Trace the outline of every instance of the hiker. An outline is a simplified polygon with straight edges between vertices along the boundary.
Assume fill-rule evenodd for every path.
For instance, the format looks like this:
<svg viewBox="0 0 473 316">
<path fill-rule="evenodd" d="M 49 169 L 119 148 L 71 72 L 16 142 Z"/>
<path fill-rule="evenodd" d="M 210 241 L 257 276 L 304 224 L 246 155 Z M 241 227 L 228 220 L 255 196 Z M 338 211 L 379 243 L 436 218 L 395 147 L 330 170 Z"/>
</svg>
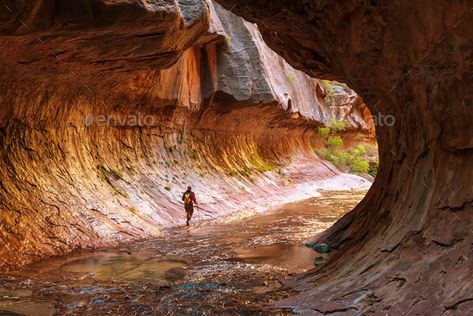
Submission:
<svg viewBox="0 0 473 316">
<path fill-rule="evenodd" d="M 187 191 L 183 193 L 182 200 L 183 202 L 184 200 L 184 205 L 187 217 L 186 225 L 189 226 L 189 221 L 190 221 L 193 214 L 193 206 L 194 202 L 197 206 L 198 204 L 196 200 L 195 194 L 192 190 L 191 186 L 188 186 Z"/>
</svg>

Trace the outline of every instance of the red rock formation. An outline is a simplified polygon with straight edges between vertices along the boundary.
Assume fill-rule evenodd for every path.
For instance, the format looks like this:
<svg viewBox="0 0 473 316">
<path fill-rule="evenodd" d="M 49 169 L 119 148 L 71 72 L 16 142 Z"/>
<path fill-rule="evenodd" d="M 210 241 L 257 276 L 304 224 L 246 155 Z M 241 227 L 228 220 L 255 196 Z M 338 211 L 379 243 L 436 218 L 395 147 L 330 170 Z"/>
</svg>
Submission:
<svg viewBox="0 0 473 316">
<path fill-rule="evenodd" d="M 38 2 L 9 1 L 0 15 L 1 70 L 0 153 L 0 230 L 2 266 L 18 266 L 35 259 L 89 247 L 95 247 L 158 234 L 162 226 L 174 224 L 183 218 L 179 198 L 183 188 L 192 182 L 211 214 L 201 213 L 201 218 L 230 212 L 243 204 L 241 198 L 251 200 L 243 206 L 253 208 L 261 201 L 256 197 L 277 191 L 284 181 L 274 173 L 265 172 L 291 160 L 311 159 L 317 161 L 310 145 L 311 135 L 315 127 L 335 117 L 337 113 L 322 103 L 320 82 L 294 69 L 266 47 L 256 27 L 218 7 L 209 6 L 203 1 L 164 1 L 158 5 L 143 1 L 59 1 L 46 0 Z M 320 164 L 307 177 L 326 177 L 335 173 Z"/>
<path fill-rule="evenodd" d="M 472 192 L 473 127 L 472 94 L 473 1 L 402 2 L 384 1 L 281 1 L 253 0 L 249 1 L 218 0 L 226 7 L 258 24 L 268 44 L 286 58 L 293 66 L 314 76 L 345 81 L 360 94 L 374 115 L 395 115 L 395 126 L 379 125 L 377 129 L 381 161 L 377 179 L 364 201 L 320 238 L 338 249 L 323 270 L 308 273 L 293 284 L 303 293 L 288 302 L 307 310 L 326 314 L 338 312 L 355 313 L 373 312 L 393 314 L 465 315 L 473 312 L 471 285 L 473 274 L 471 267 L 473 233 Z"/>
<path fill-rule="evenodd" d="M 324 88 L 324 103 L 330 108 L 336 119 L 341 120 L 346 120 L 348 123 L 348 127 L 354 128 L 359 131 L 364 131 L 370 135 L 374 136 L 375 132 L 375 122 L 374 122 L 370 112 L 359 95 L 358 95 L 351 89 L 344 84 L 340 84 L 335 82 L 329 83 L 327 81 L 323 81 L 322 85 Z M 331 92 L 326 90 L 330 88 Z M 327 88 L 326 85 L 331 85 Z"/>
</svg>

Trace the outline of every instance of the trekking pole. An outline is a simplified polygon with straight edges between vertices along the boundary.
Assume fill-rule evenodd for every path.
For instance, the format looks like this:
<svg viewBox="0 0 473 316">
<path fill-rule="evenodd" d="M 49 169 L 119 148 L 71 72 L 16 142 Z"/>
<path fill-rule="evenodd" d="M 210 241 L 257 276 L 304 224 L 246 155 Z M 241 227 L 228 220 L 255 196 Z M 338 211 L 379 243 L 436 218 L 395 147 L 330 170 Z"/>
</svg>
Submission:
<svg viewBox="0 0 473 316">
<path fill-rule="evenodd" d="M 196 207 L 203 211 L 208 213 L 212 214 L 214 213 L 201 207 L 199 206 L 201 205 L 196 205 Z"/>
<path fill-rule="evenodd" d="M 196 207 L 205 212 L 211 214 L 213 214 L 213 212 L 200 207 L 199 205 L 196 205 Z M 182 204 L 180 203 L 176 203 L 172 201 L 168 201 L 172 204 L 177 205 L 181 207 L 183 206 L 183 202 Z"/>
</svg>

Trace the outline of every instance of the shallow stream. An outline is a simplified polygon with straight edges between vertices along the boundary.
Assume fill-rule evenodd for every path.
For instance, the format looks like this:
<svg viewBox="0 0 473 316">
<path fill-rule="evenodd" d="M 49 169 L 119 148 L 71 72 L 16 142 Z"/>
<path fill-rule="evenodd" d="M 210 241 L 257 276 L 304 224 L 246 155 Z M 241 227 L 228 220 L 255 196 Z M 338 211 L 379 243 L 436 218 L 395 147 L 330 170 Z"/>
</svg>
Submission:
<svg viewBox="0 0 473 316">
<path fill-rule="evenodd" d="M 302 273 L 314 267 L 314 260 L 319 254 L 303 245 L 355 206 L 365 195 L 367 191 L 323 191 L 319 197 L 285 205 L 266 213 L 230 222 L 224 219 L 167 229 L 162 237 L 135 242 L 115 248 L 73 254 L 36 263 L 13 275 L 0 276 L 0 315 L 195 315 L 227 315 L 290 314 L 292 310 L 278 310 L 271 304 L 291 294 L 283 285 L 286 279 L 297 273 Z"/>
</svg>

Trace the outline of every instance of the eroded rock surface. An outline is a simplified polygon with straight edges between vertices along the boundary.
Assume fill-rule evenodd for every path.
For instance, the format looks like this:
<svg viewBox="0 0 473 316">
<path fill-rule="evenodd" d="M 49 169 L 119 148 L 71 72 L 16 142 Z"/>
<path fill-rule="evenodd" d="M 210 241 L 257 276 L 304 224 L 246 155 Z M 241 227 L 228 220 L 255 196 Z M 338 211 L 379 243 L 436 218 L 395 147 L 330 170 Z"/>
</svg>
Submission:
<svg viewBox="0 0 473 316">
<path fill-rule="evenodd" d="M 2 268 L 19 266 L 37 259 L 85 248 L 98 247 L 159 234 L 163 226 L 174 225 L 182 219 L 182 206 L 178 203 L 182 190 L 189 184 L 193 185 L 206 209 L 199 214 L 200 219 L 213 217 L 243 208 L 252 209 L 262 202 L 258 197 L 278 194 L 282 196 L 297 183 L 335 175 L 339 172 L 319 162 L 311 147 L 311 136 L 317 126 L 334 118 L 353 117 L 352 123 L 362 121 L 362 110 L 355 105 L 352 110 L 339 111 L 325 103 L 322 83 L 294 69 L 265 45 L 256 27 L 216 5 L 202 1 L 45 1 L 8 1 L 2 9 L 0 17 L 1 68 L 0 159 L 0 256 Z M 297 168 L 298 160 L 313 165 L 291 184 L 292 179 L 277 174 L 279 165 L 290 164 Z"/>
<path fill-rule="evenodd" d="M 294 66 L 313 76 L 343 81 L 358 92 L 375 116 L 394 115 L 396 125 L 379 124 L 377 130 L 380 148 L 380 167 L 376 181 L 364 201 L 319 238 L 338 249 L 321 271 L 310 272 L 293 283 L 301 291 L 301 295 L 285 302 L 308 312 L 325 314 L 338 313 L 356 314 L 366 312 L 397 314 L 465 315 L 473 312 L 472 286 L 473 194 L 472 186 L 473 170 L 470 166 L 473 158 L 472 92 L 473 52 L 473 1 L 438 1 L 428 5 L 422 1 L 397 2 L 367 1 L 279 1 L 253 0 L 249 1 L 218 0 L 226 7 L 258 24 L 267 43 Z"/>
</svg>

